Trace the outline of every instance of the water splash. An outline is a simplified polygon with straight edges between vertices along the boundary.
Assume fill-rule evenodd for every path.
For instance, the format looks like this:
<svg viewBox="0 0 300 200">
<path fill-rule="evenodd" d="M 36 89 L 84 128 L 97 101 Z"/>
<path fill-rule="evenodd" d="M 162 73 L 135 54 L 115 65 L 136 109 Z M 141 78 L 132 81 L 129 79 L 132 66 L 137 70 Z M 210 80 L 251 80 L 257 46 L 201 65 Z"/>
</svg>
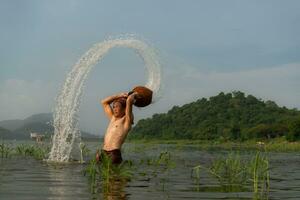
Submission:
<svg viewBox="0 0 300 200">
<path fill-rule="evenodd" d="M 70 157 L 74 141 L 80 137 L 79 123 L 78 113 L 81 101 L 84 85 L 90 72 L 94 65 L 100 61 L 109 50 L 115 47 L 125 47 L 134 49 L 136 52 L 142 59 L 147 70 L 148 79 L 145 86 L 151 89 L 154 94 L 154 101 L 157 100 L 160 88 L 161 77 L 160 64 L 155 49 L 143 42 L 134 38 L 121 38 L 117 39 L 110 39 L 100 43 L 96 44 L 83 55 L 68 74 L 64 84 L 58 96 L 56 106 L 54 110 L 54 129 L 53 144 L 48 161 L 61 162 L 68 162 Z"/>
</svg>

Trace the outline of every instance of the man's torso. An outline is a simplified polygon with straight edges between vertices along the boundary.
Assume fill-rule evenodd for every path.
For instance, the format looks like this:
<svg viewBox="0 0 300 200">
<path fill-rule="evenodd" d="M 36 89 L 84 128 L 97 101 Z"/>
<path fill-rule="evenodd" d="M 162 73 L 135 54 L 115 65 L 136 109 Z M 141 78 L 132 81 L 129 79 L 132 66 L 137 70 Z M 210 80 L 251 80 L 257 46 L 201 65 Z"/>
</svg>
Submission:
<svg viewBox="0 0 300 200">
<path fill-rule="evenodd" d="M 123 144 L 126 137 L 130 129 L 129 128 L 125 128 L 125 116 L 121 118 L 116 118 L 113 116 L 110 122 L 105 135 L 104 138 L 104 140 L 103 149 L 108 151 L 116 149 L 121 149 L 122 144 Z"/>
</svg>

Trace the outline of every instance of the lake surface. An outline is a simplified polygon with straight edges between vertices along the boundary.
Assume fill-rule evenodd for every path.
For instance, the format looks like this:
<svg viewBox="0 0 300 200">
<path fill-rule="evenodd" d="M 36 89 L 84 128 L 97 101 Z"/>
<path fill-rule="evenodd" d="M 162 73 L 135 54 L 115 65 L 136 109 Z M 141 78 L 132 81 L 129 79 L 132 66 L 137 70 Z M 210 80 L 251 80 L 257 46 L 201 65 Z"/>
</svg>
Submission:
<svg viewBox="0 0 300 200">
<path fill-rule="evenodd" d="M 200 164 L 206 166 L 215 159 L 228 154 L 228 151 L 209 151 L 199 150 L 196 145 L 137 144 L 131 143 L 126 143 L 122 151 L 123 160 L 130 160 L 134 163 L 133 176 L 130 182 L 117 182 L 111 183 L 111 188 L 110 192 L 104 192 L 103 186 L 100 183 L 92 193 L 88 178 L 84 175 L 83 171 L 87 165 L 78 163 L 55 165 L 28 157 L 15 157 L 0 159 L 0 199 L 96 199 L 141 199 L 145 200 L 162 199 L 253 199 L 253 194 L 250 187 L 245 187 L 243 191 L 233 192 L 224 192 L 216 180 L 207 173 L 201 171 L 201 176 L 198 184 L 191 176 L 191 172 L 192 168 Z M 269 153 L 270 165 L 270 191 L 268 199 L 300 199 L 300 152 L 294 152 L 292 153 Z M 169 152 L 174 165 L 168 169 L 155 168 L 147 165 L 147 160 L 158 157 L 161 152 Z M 95 152 L 96 148 L 101 146 L 95 142 L 88 142 L 87 145 L 91 152 Z M 239 154 L 246 160 L 253 152 L 246 151 Z"/>
</svg>

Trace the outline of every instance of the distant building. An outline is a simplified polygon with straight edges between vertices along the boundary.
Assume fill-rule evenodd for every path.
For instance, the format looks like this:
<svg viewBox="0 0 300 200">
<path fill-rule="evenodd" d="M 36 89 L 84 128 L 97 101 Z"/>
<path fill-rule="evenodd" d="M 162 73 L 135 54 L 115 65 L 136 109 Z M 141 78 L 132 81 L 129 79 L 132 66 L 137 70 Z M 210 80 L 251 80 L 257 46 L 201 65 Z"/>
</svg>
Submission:
<svg viewBox="0 0 300 200">
<path fill-rule="evenodd" d="M 39 144 L 39 142 L 43 142 L 42 141 L 45 136 L 46 135 L 35 133 L 30 133 L 30 135 L 31 139 L 35 139 L 37 143 L 38 142 Z"/>
</svg>

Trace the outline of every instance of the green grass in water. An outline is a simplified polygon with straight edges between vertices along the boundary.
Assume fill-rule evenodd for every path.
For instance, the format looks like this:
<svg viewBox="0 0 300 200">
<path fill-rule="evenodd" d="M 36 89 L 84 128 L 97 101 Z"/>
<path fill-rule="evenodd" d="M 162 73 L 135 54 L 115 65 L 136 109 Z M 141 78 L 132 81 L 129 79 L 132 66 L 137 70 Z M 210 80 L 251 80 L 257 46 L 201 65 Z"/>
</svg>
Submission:
<svg viewBox="0 0 300 200">
<path fill-rule="evenodd" d="M 13 151 L 12 144 L 4 143 L 4 141 L 1 141 L 0 146 L 0 152 L 1 158 L 6 158 L 10 157 Z"/>
<path fill-rule="evenodd" d="M 213 161 L 209 167 L 205 167 L 201 165 L 198 165 L 192 168 L 191 175 L 192 179 L 194 179 L 198 189 L 201 182 L 200 181 L 200 175 L 202 171 L 206 171 L 212 176 L 217 179 L 224 192 L 236 192 L 243 191 L 245 187 L 249 186 L 252 187 L 254 194 L 260 198 L 265 195 L 269 193 L 270 185 L 270 173 L 269 162 L 267 156 L 258 150 L 255 155 L 250 159 L 241 159 L 239 153 L 230 152 L 225 158 L 220 158 Z"/>
<path fill-rule="evenodd" d="M 38 160 L 46 159 L 50 151 L 50 147 L 48 145 L 40 144 L 34 144 L 36 145 L 28 144 L 20 144 L 14 147 L 15 146 L 11 143 L 6 143 L 2 141 L 0 144 L 0 154 L 1 158 L 9 158 L 13 156 L 21 156 L 28 157 L 26 156 L 32 157 Z"/>
<path fill-rule="evenodd" d="M 111 192 L 109 191 L 113 188 L 110 187 L 114 185 L 113 183 L 118 182 L 126 182 L 131 180 L 132 174 L 133 174 L 131 168 L 133 163 L 129 162 L 122 162 L 121 164 L 117 165 L 112 164 L 112 162 L 108 155 L 102 154 L 102 158 L 100 163 L 97 163 L 96 159 L 92 159 L 89 163 L 85 170 L 85 174 L 87 174 L 89 178 L 90 182 L 91 190 L 92 193 L 95 193 L 98 188 L 99 190 L 99 184 L 102 184 L 103 192 Z"/>
<path fill-rule="evenodd" d="M 27 156 L 32 157 L 38 160 L 41 160 L 46 159 L 50 151 L 50 147 L 49 146 L 34 144 L 36 145 L 25 144 L 21 144 L 17 146 L 16 146 L 14 150 L 16 155 L 23 156 Z"/>
</svg>

